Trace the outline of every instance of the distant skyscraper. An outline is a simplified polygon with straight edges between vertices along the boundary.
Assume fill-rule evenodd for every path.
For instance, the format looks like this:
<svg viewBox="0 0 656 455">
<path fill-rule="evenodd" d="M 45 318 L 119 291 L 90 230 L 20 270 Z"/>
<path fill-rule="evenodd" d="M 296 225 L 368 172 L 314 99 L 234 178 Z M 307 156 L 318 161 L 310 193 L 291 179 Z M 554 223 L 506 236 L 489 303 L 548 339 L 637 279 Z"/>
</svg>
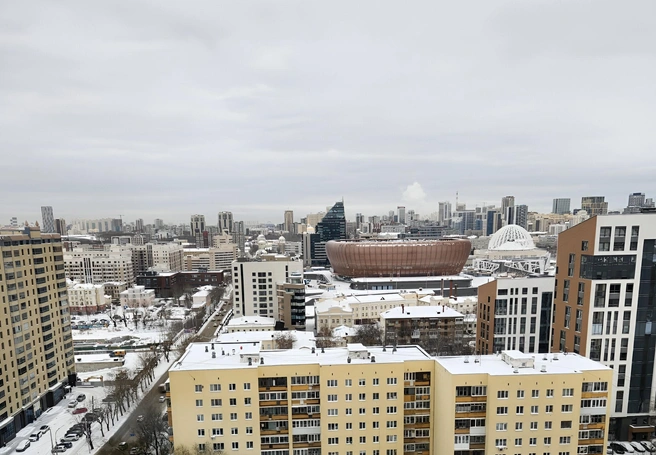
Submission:
<svg viewBox="0 0 656 455">
<path fill-rule="evenodd" d="M 68 232 L 66 223 L 65 219 L 61 218 L 62 219 L 56 219 L 54 220 L 56 233 L 60 234 L 60 235 L 64 236 L 68 235 Z"/>
<path fill-rule="evenodd" d="M 162 219 L 157 218 L 157 219 L 154 220 L 154 225 L 156 229 L 161 229 L 164 227 L 164 223 Z"/>
<path fill-rule="evenodd" d="M 144 232 L 144 223 L 143 219 L 137 219 L 135 222 L 135 228 L 136 232 L 140 232 L 140 233 Z"/>
<path fill-rule="evenodd" d="M 12 217 L 10 220 L 10 226 L 14 227 L 18 227 L 18 221 L 17 217 Z"/>
<path fill-rule="evenodd" d="M 316 229 L 316 233 L 319 234 L 319 238 L 321 242 L 326 242 L 332 240 L 344 240 L 347 238 L 346 233 L 346 222 L 343 202 L 337 202 L 326 214 L 318 224 Z"/>
<path fill-rule="evenodd" d="M 204 234 L 206 230 L 205 219 L 204 215 L 200 215 L 196 214 L 191 216 L 191 233 L 195 238 L 196 246 L 200 248 L 207 247 L 210 245 L 206 245 Z"/>
<path fill-rule="evenodd" d="M 553 198 L 552 213 L 561 215 L 570 213 L 570 204 L 571 202 L 570 198 Z"/>
<path fill-rule="evenodd" d="M 440 225 L 448 225 L 450 220 L 452 217 L 452 206 L 450 202 L 446 201 L 443 202 L 439 202 L 438 207 L 438 221 Z"/>
<path fill-rule="evenodd" d="M 356 213 L 356 229 L 360 229 L 361 227 L 364 222 L 364 215 L 361 213 Z"/>
<path fill-rule="evenodd" d="M 515 203 L 515 197 L 513 196 L 506 196 L 502 198 L 501 203 L 501 210 L 503 215 L 504 213 L 504 217 L 506 216 L 508 207 L 514 207 Z M 509 222 L 507 218 L 506 219 L 507 224 L 514 224 L 510 222 Z"/>
<path fill-rule="evenodd" d="M 42 217 L 42 221 L 41 232 L 44 233 L 55 233 L 54 218 L 53 210 L 51 206 L 41 206 Z"/>
<path fill-rule="evenodd" d="M 232 212 L 223 211 L 218 213 L 218 228 L 220 233 L 227 231 L 232 234 L 234 231 L 234 223 L 233 216 Z"/>
<path fill-rule="evenodd" d="M 290 233 L 294 233 L 294 222 L 293 211 L 291 210 L 286 210 L 284 213 L 284 230 Z"/>
<path fill-rule="evenodd" d="M 528 224 L 528 205 L 516 205 L 515 208 L 515 217 L 514 224 L 515 224 L 527 230 Z"/>
<path fill-rule="evenodd" d="M 590 217 L 598 215 L 606 215 L 608 211 L 608 204 L 603 196 L 593 196 L 591 197 L 582 197 L 581 205 L 581 209 L 586 211 Z"/>
<path fill-rule="evenodd" d="M 403 206 L 399 206 L 397 207 L 398 215 L 398 222 L 402 224 L 405 224 L 406 222 L 406 214 L 405 207 Z"/>
<path fill-rule="evenodd" d="M 628 207 L 643 207 L 645 203 L 645 193 L 633 193 L 629 195 L 628 202 Z"/>
<path fill-rule="evenodd" d="M 244 253 L 245 235 L 244 221 L 235 221 L 233 225 L 234 232 L 233 235 L 234 242 L 237 244 L 242 255 Z"/>
</svg>

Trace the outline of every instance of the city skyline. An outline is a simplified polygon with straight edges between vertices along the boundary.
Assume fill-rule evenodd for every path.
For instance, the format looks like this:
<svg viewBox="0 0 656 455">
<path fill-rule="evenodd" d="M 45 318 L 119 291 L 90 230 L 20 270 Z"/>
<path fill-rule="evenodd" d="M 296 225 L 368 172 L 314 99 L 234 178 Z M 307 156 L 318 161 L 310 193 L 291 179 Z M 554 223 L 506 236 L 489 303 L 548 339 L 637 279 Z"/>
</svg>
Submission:
<svg viewBox="0 0 656 455">
<path fill-rule="evenodd" d="M 453 200 L 456 192 L 470 205 L 496 201 L 510 193 L 531 210 L 549 211 L 553 198 L 605 195 L 611 208 L 625 207 L 627 194 L 637 191 L 652 192 L 654 130 L 649 119 L 656 117 L 656 96 L 651 88 L 656 65 L 652 58 L 656 33 L 647 21 L 656 14 L 654 2 L 638 1 L 628 8 L 618 3 L 479 2 L 475 5 L 420 3 L 409 9 L 385 1 L 370 5 L 289 3 L 280 5 L 205 4 L 193 10 L 178 2 L 147 3 L 135 0 L 127 10 L 111 4 L 37 5 L 3 4 L 0 11 L 7 20 L 0 57 L 6 63 L 0 86 L 3 169 L 0 192 L 22 194 L 4 202 L 0 219 L 36 220 L 39 206 L 49 205 L 65 220 L 76 216 L 186 220 L 190 214 L 229 209 L 237 219 L 279 220 L 288 207 L 298 213 L 315 211 L 344 197 L 350 219 L 355 212 L 376 213 L 404 204 L 421 214 L 435 211 L 439 200 Z"/>
</svg>

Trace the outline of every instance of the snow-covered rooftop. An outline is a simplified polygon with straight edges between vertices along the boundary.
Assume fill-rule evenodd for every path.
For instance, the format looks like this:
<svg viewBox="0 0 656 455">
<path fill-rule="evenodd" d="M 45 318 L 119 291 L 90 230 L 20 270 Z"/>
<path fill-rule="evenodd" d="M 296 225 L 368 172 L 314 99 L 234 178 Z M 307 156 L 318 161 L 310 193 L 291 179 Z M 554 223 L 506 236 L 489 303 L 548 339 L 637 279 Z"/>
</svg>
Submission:
<svg viewBox="0 0 656 455">
<path fill-rule="evenodd" d="M 413 306 L 411 307 L 398 307 L 382 312 L 381 315 L 381 319 L 395 319 L 410 318 L 414 319 L 419 318 L 462 318 L 463 314 L 451 308 L 444 306 Z"/>
<path fill-rule="evenodd" d="M 264 317 L 258 316 L 243 316 L 245 317 L 232 318 L 229 322 L 227 327 L 232 328 L 245 325 L 251 326 L 252 325 L 271 326 L 275 325 L 275 318 Z"/>
<path fill-rule="evenodd" d="M 293 348 L 311 347 L 315 347 L 315 337 L 312 332 L 296 331 L 260 331 L 254 332 L 236 331 L 238 332 L 224 333 L 220 333 L 215 340 L 219 344 L 249 343 L 265 341 L 269 341 L 280 334 L 291 334 L 295 339 L 293 344 Z"/>
</svg>

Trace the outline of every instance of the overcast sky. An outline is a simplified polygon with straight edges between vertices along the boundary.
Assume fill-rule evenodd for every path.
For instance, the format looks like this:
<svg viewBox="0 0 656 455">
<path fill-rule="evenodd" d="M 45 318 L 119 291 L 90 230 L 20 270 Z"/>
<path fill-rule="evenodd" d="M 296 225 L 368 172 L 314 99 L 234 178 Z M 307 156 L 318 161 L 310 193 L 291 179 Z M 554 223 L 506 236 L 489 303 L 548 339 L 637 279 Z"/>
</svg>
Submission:
<svg viewBox="0 0 656 455">
<path fill-rule="evenodd" d="M 40 205 L 53 205 L 56 217 L 73 218 L 116 217 L 188 222 L 191 213 L 202 213 L 213 224 L 218 211 L 231 210 L 236 219 L 282 222 L 284 209 L 294 209 L 296 220 L 344 198 L 348 216 L 382 214 L 400 204 L 427 216 L 443 200 L 466 202 L 468 207 L 499 202 L 508 193 L 533 210 L 550 212 L 553 197 L 571 197 L 574 209 L 583 195 L 605 195 L 612 209 L 625 206 L 630 191 L 656 197 L 656 1 L 563 1 L 337 2 L 278 1 L 274 2 L 60 1 L 0 2 L 0 225 L 16 215 L 20 221 L 40 220 Z"/>
</svg>

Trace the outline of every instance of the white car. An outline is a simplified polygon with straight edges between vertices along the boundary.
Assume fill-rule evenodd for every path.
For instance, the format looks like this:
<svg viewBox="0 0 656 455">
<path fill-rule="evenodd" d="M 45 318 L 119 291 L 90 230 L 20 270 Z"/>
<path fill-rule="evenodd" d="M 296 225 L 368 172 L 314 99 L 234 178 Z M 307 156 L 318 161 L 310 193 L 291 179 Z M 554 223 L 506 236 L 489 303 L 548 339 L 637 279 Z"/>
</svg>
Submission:
<svg viewBox="0 0 656 455">
<path fill-rule="evenodd" d="M 18 452 L 22 452 L 26 450 L 26 449 L 30 447 L 30 441 L 28 440 L 23 440 L 17 445 L 16 450 Z"/>
<path fill-rule="evenodd" d="M 68 408 L 74 408 L 78 405 L 78 401 L 76 400 L 69 401 Z"/>
<path fill-rule="evenodd" d="M 143 415 L 139 415 L 137 418 L 137 422 L 142 422 L 144 420 L 144 416 Z"/>
<path fill-rule="evenodd" d="M 166 401 L 166 397 L 162 395 L 162 396 L 159 397 L 159 401 L 160 403 L 164 403 Z"/>
</svg>

